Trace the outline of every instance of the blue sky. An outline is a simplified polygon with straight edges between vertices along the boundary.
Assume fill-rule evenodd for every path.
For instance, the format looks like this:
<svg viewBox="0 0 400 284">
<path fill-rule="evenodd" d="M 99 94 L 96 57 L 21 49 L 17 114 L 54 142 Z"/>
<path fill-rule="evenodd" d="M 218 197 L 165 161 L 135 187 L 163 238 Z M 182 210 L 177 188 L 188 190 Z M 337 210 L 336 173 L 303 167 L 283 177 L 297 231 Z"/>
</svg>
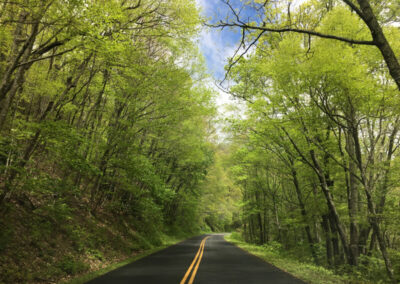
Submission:
<svg viewBox="0 0 400 284">
<path fill-rule="evenodd" d="M 225 76 L 225 72 L 224 68 L 228 61 L 228 58 L 233 56 L 241 38 L 240 30 L 225 29 L 223 30 L 212 28 L 204 28 L 199 39 L 199 48 L 205 58 L 208 71 L 215 81 L 221 81 Z M 202 15 L 208 18 L 212 23 L 232 15 L 232 14 L 228 6 L 220 0 L 195 0 L 202 11 Z M 232 102 L 230 95 L 223 92 L 217 88 L 210 81 L 210 86 L 214 88 L 219 95 L 216 98 L 216 102 L 219 108 L 220 115 L 224 113 L 224 106 Z M 233 7 L 237 8 L 242 6 L 240 0 L 230 0 Z M 244 10 L 240 14 L 247 17 L 255 15 L 254 11 L 248 11 Z"/>
<path fill-rule="evenodd" d="M 199 48 L 205 58 L 208 72 L 216 81 L 220 81 L 224 78 L 225 74 L 224 66 L 228 63 L 227 59 L 233 56 L 235 51 L 239 44 L 241 37 L 240 31 L 227 29 L 222 30 L 213 28 L 209 28 L 202 31 L 199 40 Z M 227 16 L 232 17 L 229 7 L 221 0 L 195 0 L 198 6 L 201 8 L 203 16 L 211 18 L 211 22 L 215 22 L 219 20 L 224 20 Z M 220 109 L 220 113 L 224 113 L 223 106 L 232 102 L 229 94 L 227 94 L 214 87 L 219 94 L 220 95 L 216 98 L 216 102 Z M 241 16 L 244 19 L 257 20 L 257 12 L 249 8 L 249 9 L 241 11 Z M 242 2 L 239 0 L 230 0 L 230 2 L 234 8 L 238 8 L 242 7 Z M 293 9 L 294 9 L 307 0 L 291 0 Z M 286 4 L 288 0 L 282 0 L 282 4 Z"/>
<path fill-rule="evenodd" d="M 228 57 L 232 57 L 239 43 L 241 36 L 239 30 L 224 29 L 224 30 L 210 28 L 202 31 L 199 43 L 199 47 L 205 58 L 209 72 L 218 80 L 222 80 L 225 74 L 224 67 L 226 65 Z M 220 0 L 195 0 L 202 9 L 202 14 L 208 18 L 211 18 L 211 22 L 215 22 L 221 19 L 224 19 L 228 16 L 232 16 L 229 7 Z M 245 17 L 251 17 L 255 15 L 254 11 L 248 10 L 244 10 L 241 14 Z M 238 8 L 242 6 L 239 0 L 231 0 L 233 7 Z"/>
<path fill-rule="evenodd" d="M 200 49 L 205 57 L 208 69 L 215 78 L 221 80 L 224 76 L 224 66 L 228 57 L 232 57 L 241 37 L 239 30 L 233 30 L 225 29 L 222 31 L 218 29 L 210 29 L 202 31 L 199 44 Z M 198 6 L 201 7 L 203 16 L 210 18 L 212 23 L 222 19 L 223 21 L 227 16 L 232 17 L 229 7 L 221 0 L 195 0 Z M 241 19 L 260 20 L 257 16 L 257 12 L 250 8 L 248 8 L 241 11 Z M 285 5 L 290 1 L 292 9 L 295 9 L 307 0 L 282 0 L 281 4 Z M 230 0 L 231 5 L 235 8 L 239 8 L 243 6 L 242 2 L 239 0 Z"/>
</svg>

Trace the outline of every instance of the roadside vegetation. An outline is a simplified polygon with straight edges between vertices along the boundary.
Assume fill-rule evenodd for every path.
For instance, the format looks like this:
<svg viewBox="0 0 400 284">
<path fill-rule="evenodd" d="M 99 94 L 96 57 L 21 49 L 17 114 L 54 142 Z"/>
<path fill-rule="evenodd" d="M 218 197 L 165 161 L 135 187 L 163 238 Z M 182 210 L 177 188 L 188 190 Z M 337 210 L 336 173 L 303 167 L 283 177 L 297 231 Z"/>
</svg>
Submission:
<svg viewBox="0 0 400 284">
<path fill-rule="evenodd" d="M 367 24 L 365 3 L 371 6 L 388 43 L 395 54 L 400 55 L 399 29 L 392 24 L 398 21 L 398 2 L 388 1 L 307 1 L 298 8 L 266 1 L 264 23 L 248 22 L 233 10 L 234 16 L 226 22 L 243 29 L 243 41 L 247 46 L 254 44 L 254 51 L 231 62 L 228 79 L 231 83 L 230 92 L 246 106 L 242 116 L 229 119 L 226 124 L 231 134 L 231 176 L 242 192 L 241 212 L 242 240 L 260 246 L 260 254 L 274 262 L 283 264 L 291 258 L 305 266 L 321 269 L 321 275 L 332 273 L 361 282 L 384 283 L 397 283 L 400 279 L 400 190 L 399 161 L 400 93 L 383 52 L 375 46 L 376 38 Z M 374 44 L 354 43 L 325 37 L 320 34 L 367 42 L 372 40 Z M 258 251 L 255 246 L 249 244 L 248 249 Z M 288 28 L 278 33 L 273 31 Z M 292 30 L 301 29 L 300 33 Z"/>
<path fill-rule="evenodd" d="M 199 31 L 200 17 L 194 1 L 110 0 L 104 1 L 18 0 L 14 1 L 0 1 L 0 282 L 9 283 L 41 282 L 47 283 L 89 272 L 165 244 L 169 238 L 181 239 L 204 230 L 209 230 L 203 219 L 199 197 L 201 185 L 213 160 L 212 127 L 215 111 L 212 92 L 202 83 L 206 76 L 194 39 Z"/>
<path fill-rule="evenodd" d="M 319 266 L 311 263 L 306 259 L 301 260 L 298 255 L 295 254 L 282 248 L 281 244 L 277 242 L 270 242 L 263 245 L 254 244 L 244 241 L 239 233 L 235 232 L 225 236 L 225 239 L 251 254 L 256 256 L 299 279 L 311 284 L 318 284 L 322 283 L 327 284 L 345 284 L 350 283 L 355 284 L 359 283 L 360 284 L 379 283 L 377 282 L 373 282 L 358 280 L 351 274 L 343 275 L 336 274 L 331 270 L 322 266 Z"/>
<path fill-rule="evenodd" d="M 357 0 L 310 0 L 293 7 L 291 1 L 224 1 L 230 13 L 226 18 L 209 20 L 209 28 L 237 28 L 242 36 L 237 52 L 226 67 L 226 80 L 221 85 L 239 101 L 235 115 L 226 119 L 223 137 L 218 137 L 215 96 L 196 42 L 204 21 L 194 0 L 0 0 L 0 283 L 54 283 L 82 276 L 86 279 L 192 235 L 207 232 L 236 231 L 229 240 L 310 283 L 397 283 L 400 279 L 400 128 L 399 1 Z M 250 9 L 253 18 L 239 14 Z"/>
<path fill-rule="evenodd" d="M 113 259 L 110 261 L 105 260 L 107 259 L 102 259 L 97 268 L 90 271 L 84 272 L 79 275 L 69 275 L 64 279 L 59 282 L 66 284 L 82 284 L 116 269 L 150 255 L 167 247 L 175 244 L 189 237 L 189 235 L 181 235 L 181 239 L 174 238 L 167 236 L 163 236 L 161 240 L 162 244 L 151 248 L 147 248 L 138 251 L 137 248 L 131 257 L 128 257 L 121 261 L 117 259 Z M 138 243 L 136 240 L 132 243 Z"/>
</svg>

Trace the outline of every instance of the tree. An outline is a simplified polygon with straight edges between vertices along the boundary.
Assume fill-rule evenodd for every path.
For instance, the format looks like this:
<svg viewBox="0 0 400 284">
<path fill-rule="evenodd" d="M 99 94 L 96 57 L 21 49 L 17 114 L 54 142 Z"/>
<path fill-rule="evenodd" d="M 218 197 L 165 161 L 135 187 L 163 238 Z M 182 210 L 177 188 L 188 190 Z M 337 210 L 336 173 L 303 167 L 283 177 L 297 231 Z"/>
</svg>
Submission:
<svg viewBox="0 0 400 284">
<path fill-rule="evenodd" d="M 227 21 L 220 21 L 215 24 L 210 24 L 211 27 L 219 28 L 232 27 L 239 27 L 242 31 L 242 38 L 241 43 L 235 54 L 235 57 L 242 47 L 246 50 L 240 57 L 249 50 L 246 47 L 246 42 L 249 41 L 248 46 L 251 47 L 266 33 L 279 33 L 292 32 L 323 38 L 336 40 L 357 45 L 367 45 L 377 47 L 382 55 L 390 74 L 400 91 L 400 65 L 394 50 L 383 30 L 382 26 L 378 20 L 379 15 L 374 10 L 373 4 L 380 5 L 380 3 L 372 3 L 368 0 L 357 0 L 356 3 L 351 0 L 346 0 L 338 1 L 343 3 L 358 16 L 361 21 L 369 28 L 370 35 L 359 39 L 356 35 L 354 38 L 335 35 L 334 33 L 325 33 L 317 31 L 315 26 L 307 27 L 303 28 L 302 23 L 296 21 L 296 18 L 292 18 L 289 4 L 287 8 L 287 15 L 283 14 L 281 8 L 276 12 L 275 2 L 269 1 L 256 1 L 246 4 L 254 6 L 257 11 L 261 11 L 265 13 L 259 17 L 259 23 L 251 22 L 241 18 L 240 12 L 233 8 L 229 0 L 225 2 L 232 12 L 232 17 Z M 319 1 L 326 5 L 326 9 L 331 10 L 335 1 Z M 275 19 L 277 12 L 282 20 L 277 22 Z M 255 36 L 250 32 L 257 32 Z M 236 59 L 233 64 L 237 62 Z M 369 36 L 372 40 L 368 39 Z"/>
<path fill-rule="evenodd" d="M 233 133 L 238 141 L 245 141 L 248 157 L 255 153 L 258 162 L 250 160 L 248 168 L 260 169 L 259 163 L 267 163 L 278 172 L 268 170 L 266 176 L 278 176 L 278 184 L 283 184 L 277 191 L 284 195 L 289 189 L 297 199 L 298 216 L 302 217 L 311 255 L 313 245 L 318 245 L 321 229 L 325 236 L 326 262 L 334 267 L 343 262 L 342 253 L 346 263 L 356 267 L 360 265 L 359 260 L 372 252 L 374 244 L 378 240 L 381 258 L 385 263 L 388 277 L 394 282 L 396 278 L 385 234 L 398 234 L 394 232 L 381 231 L 387 222 L 377 211 L 383 196 L 395 198 L 395 194 L 390 195 L 385 180 L 389 177 L 394 161 L 393 146 L 398 137 L 398 112 L 389 106 L 398 104 L 389 75 L 379 67 L 379 54 L 366 47 L 354 47 L 322 39 L 313 41 L 312 47 L 301 35 L 287 34 L 278 37 L 268 33 L 259 39 L 260 43 L 254 53 L 247 58 L 241 58 L 231 70 L 231 78 L 237 83 L 230 89 L 234 96 L 246 100 L 248 109 L 245 121 L 234 123 Z M 337 6 L 319 23 L 321 32 L 327 33 L 334 30 L 347 37 L 362 35 L 365 30 L 360 32 L 360 22 L 343 7 Z M 263 192 L 262 187 L 269 183 L 264 177 L 255 187 L 249 182 L 261 175 L 249 170 L 241 186 L 252 196 Z M 277 203 L 287 215 L 291 216 L 293 209 L 282 199 Z M 294 248 L 293 242 L 278 235 L 275 239 Z M 258 205 L 252 204 L 246 209 L 251 215 Z M 317 223 L 308 218 L 309 213 L 316 217 Z M 277 225 L 278 231 L 283 229 L 281 220 Z M 247 221 L 254 232 L 254 221 Z M 303 199 L 311 193 L 315 199 Z M 269 196 L 270 200 L 274 203 L 274 196 Z M 398 181 L 391 180 L 394 187 Z M 321 199 L 326 202 L 321 208 Z M 296 187 L 295 176 L 300 187 Z M 244 157 L 239 161 L 249 161 Z M 248 194 L 242 198 L 248 200 Z"/>
<path fill-rule="evenodd" d="M 77 211 L 89 219 L 105 213 L 129 224 L 132 231 L 142 231 L 152 237 L 168 232 L 173 234 L 199 231 L 201 224 L 201 202 L 198 197 L 202 189 L 201 185 L 213 160 L 213 148 L 209 141 L 209 128 L 215 112 L 212 92 L 203 86 L 203 80 L 206 76 L 199 53 L 192 40 L 199 30 L 200 18 L 195 1 L 114 0 L 110 1 L 17 1 L 0 1 L 0 216 L 0 226 L 6 230 L 15 225 L 6 222 L 20 209 L 21 215 L 30 218 L 39 217 L 62 228 L 67 240 L 72 234 L 69 225 Z M 12 273 L 5 282 L 27 282 Z M 0 257 L 0 267 L 13 265 L 4 257 Z M 17 255 L 13 257 L 17 266 L 24 267 Z M 19 217 L 20 227 L 25 229 L 24 217 Z M 47 231 L 38 231 L 39 236 L 45 237 Z"/>
</svg>

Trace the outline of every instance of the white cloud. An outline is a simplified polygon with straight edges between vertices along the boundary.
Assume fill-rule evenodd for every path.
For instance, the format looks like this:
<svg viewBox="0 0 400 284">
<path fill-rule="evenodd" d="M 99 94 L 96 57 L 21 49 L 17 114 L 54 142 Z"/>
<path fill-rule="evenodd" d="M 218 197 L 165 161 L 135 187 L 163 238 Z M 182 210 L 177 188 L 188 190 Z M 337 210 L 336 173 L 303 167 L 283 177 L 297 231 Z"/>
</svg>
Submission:
<svg viewBox="0 0 400 284">
<path fill-rule="evenodd" d="M 203 30 L 200 35 L 199 42 L 200 48 L 206 58 L 209 65 L 209 69 L 214 72 L 217 76 L 224 72 L 224 66 L 227 62 L 227 59 L 234 54 L 235 47 L 227 45 L 227 43 L 222 40 L 221 31 L 213 29 L 215 30 Z"/>
<path fill-rule="evenodd" d="M 198 40 L 199 47 L 205 58 L 208 70 L 213 79 L 211 79 L 206 82 L 207 86 L 217 94 L 216 99 L 216 104 L 218 108 L 219 119 L 221 119 L 233 116 L 242 116 L 245 108 L 244 104 L 233 98 L 230 94 L 225 92 L 216 86 L 225 76 L 225 66 L 228 62 L 228 58 L 231 58 L 234 54 L 240 41 L 233 43 L 232 37 L 235 37 L 232 30 L 205 29 L 201 31 Z M 209 15 L 213 14 L 215 7 L 212 3 L 220 0 L 196 0 L 197 5 L 202 8 L 203 12 Z M 221 140 L 227 137 L 223 130 L 225 124 L 221 122 L 216 125 L 218 134 Z M 235 112 L 230 105 L 235 105 L 237 108 Z M 226 42 L 224 39 L 230 40 L 230 43 Z M 224 85 L 229 85 L 226 81 Z"/>
<path fill-rule="evenodd" d="M 197 3 L 198 7 L 202 8 L 202 10 L 206 10 L 210 8 L 209 2 L 206 0 L 196 0 L 196 5 Z"/>
<path fill-rule="evenodd" d="M 277 4 L 281 7 L 287 7 L 290 2 L 291 7 L 292 11 L 294 9 L 296 9 L 304 3 L 310 0 L 283 0 L 285 1 L 281 1 Z"/>
<path fill-rule="evenodd" d="M 199 42 L 199 47 L 206 59 L 207 66 L 210 74 L 217 80 L 223 80 L 225 73 L 224 67 L 228 62 L 228 58 L 233 56 L 235 50 L 235 46 L 229 46 L 223 41 L 219 31 L 215 30 L 203 30 L 200 35 Z M 212 87 L 219 93 L 219 95 L 216 100 L 217 105 L 220 107 L 230 102 L 230 95 L 223 92 L 215 87 L 214 83 L 212 83 Z"/>
<path fill-rule="evenodd" d="M 215 84 L 217 84 L 224 78 L 225 74 L 224 66 L 228 63 L 228 58 L 233 56 L 240 40 L 234 45 L 223 40 L 228 37 L 233 36 L 231 35 L 222 37 L 222 33 L 232 33 L 231 29 L 222 31 L 215 29 L 203 29 L 198 40 L 200 49 L 206 59 L 206 61 L 209 72 L 213 77 L 216 82 L 211 79 L 206 82 L 207 86 L 217 94 L 216 99 L 216 103 L 219 113 L 219 118 L 225 118 L 235 116 L 244 116 L 245 110 L 246 108 L 244 103 L 235 99 L 229 94 L 218 88 Z M 215 2 L 221 0 L 195 0 L 198 6 L 202 11 L 204 16 L 218 14 Z M 286 0 L 281 2 L 282 5 L 292 2 L 291 6 L 293 10 L 297 9 L 301 4 L 309 0 Z M 217 131 L 221 139 L 225 139 L 226 135 L 223 130 L 223 123 L 217 123 Z M 255 46 L 252 46 L 248 52 L 250 54 L 255 51 Z M 229 105 L 236 105 L 236 111 L 229 107 Z M 227 81 L 225 85 L 229 85 Z"/>
</svg>

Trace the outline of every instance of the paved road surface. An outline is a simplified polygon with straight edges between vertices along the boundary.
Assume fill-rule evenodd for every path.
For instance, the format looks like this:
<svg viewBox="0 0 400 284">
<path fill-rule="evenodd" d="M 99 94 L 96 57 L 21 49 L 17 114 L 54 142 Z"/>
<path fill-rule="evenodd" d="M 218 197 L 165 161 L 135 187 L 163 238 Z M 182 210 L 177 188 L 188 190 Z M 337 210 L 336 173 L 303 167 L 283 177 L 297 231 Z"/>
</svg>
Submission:
<svg viewBox="0 0 400 284">
<path fill-rule="evenodd" d="M 279 284 L 287 283 L 294 284 L 303 284 L 305 283 L 297 279 L 254 256 L 249 254 L 224 240 L 223 235 L 206 235 L 195 237 L 170 247 L 106 274 L 89 282 L 91 284 L 122 284 L 126 283 L 133 284 L 139 283 L 148 284 L 199 284 L 226 283 L 231 284 L 235 283 L 240 284 L 264 283 Z"/>
</svg>

